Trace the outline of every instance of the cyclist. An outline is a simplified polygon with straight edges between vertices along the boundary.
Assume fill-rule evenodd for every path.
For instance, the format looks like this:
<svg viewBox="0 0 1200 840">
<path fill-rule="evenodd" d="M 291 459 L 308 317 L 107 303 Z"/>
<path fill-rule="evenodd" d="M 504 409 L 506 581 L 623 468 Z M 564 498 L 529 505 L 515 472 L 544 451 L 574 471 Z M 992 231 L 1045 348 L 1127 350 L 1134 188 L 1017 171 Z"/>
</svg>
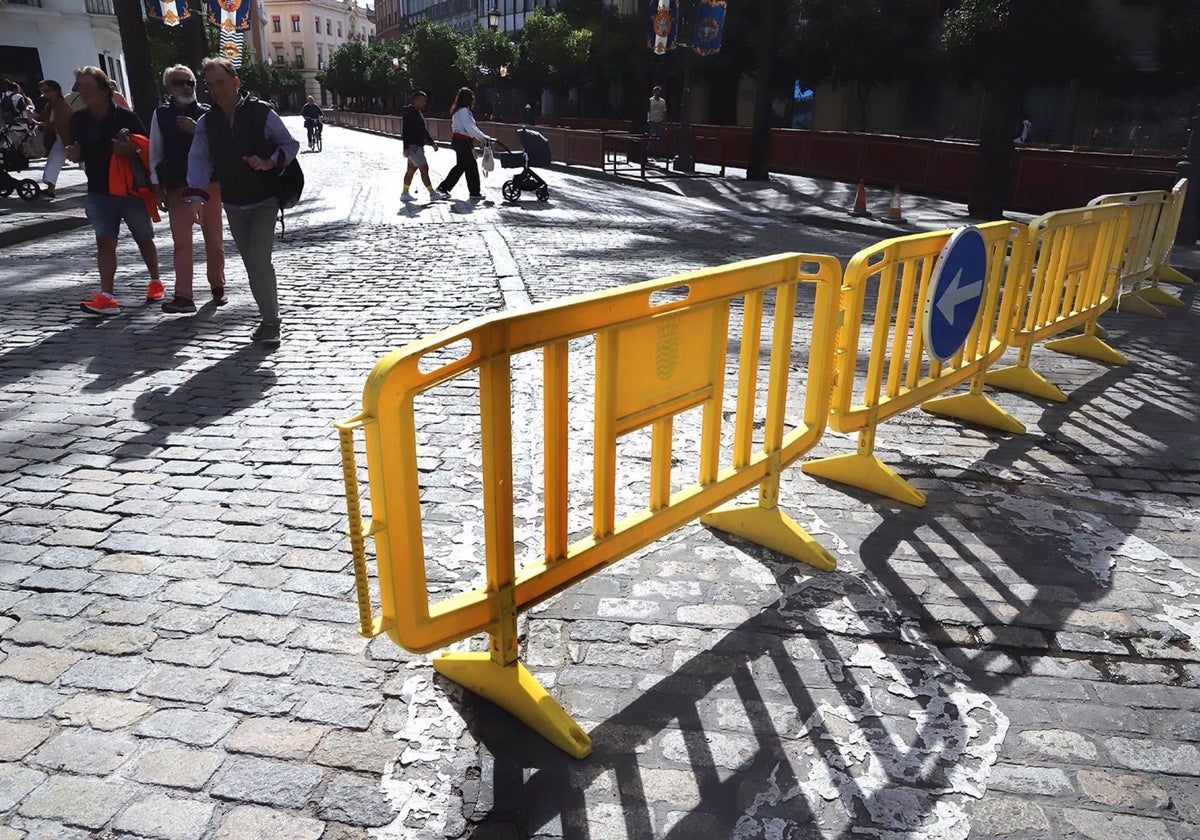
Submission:
<svg viewBox="0 0 1200 840">
<path fill-rule="evenodd" d="M 310 149 L 314 146 L 316 134 L 320 130 L 320 126 L 323 121 L 323 111 L 321 107 L 316 104 L 314 96 L 309 95 L 305 104 L 302 108 L 302 115 L 304 119 L 304 124 L 307 131 L 308 143 Z"/>
</svg>

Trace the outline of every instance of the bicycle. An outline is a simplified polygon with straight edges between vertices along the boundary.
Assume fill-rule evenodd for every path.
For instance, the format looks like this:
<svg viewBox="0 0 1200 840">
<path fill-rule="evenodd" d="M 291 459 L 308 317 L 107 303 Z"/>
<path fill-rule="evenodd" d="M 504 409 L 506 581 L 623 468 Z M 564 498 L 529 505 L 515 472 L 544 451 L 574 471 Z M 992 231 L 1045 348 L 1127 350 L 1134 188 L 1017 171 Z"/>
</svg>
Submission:
<svg viewBox="0 0 1200 840">
<path fill-rule="evenodd" d="M 310 127 L 309 140 L 309 152 L 321 152 L 323 147 L 322 138 L 323 121 L 317 120 L 314 125 Z"/>
</svg>

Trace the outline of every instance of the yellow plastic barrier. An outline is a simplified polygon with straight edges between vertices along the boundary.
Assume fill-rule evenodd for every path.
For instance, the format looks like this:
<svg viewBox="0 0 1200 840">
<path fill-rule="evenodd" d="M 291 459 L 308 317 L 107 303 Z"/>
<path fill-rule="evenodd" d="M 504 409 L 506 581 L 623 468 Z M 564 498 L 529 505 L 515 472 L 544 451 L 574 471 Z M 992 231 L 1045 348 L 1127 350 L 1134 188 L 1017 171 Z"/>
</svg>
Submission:
<svg viewBox="0 0 1200 840">
<path fill-rule="evenodd" d="M 1082 334 L 1045 343 L 1048 349 L 1118 365 L 1127 364 L 1127 359 L 1097 336 L 1097 319 L 1115 303 L 1121 262 L 1131 216 L 1130 208 L 1122 203 L 1055 211 L 1033 219 L 1027 228 L 1025 250 L 1028 267 L 1025 289 L 1014 306 L 1008 345 L 1019 348 L 1017 364 L 984 374 L 985 384 L 1059 402 L 1067 401 L 1067 394 L 1029 367 L 1033 346 L 1045 339 L 1074 328 L 1082 328 Z"/>
<path fill-rule="evenodd" d="M 1150 281 L 1158 267 L 1152 258 L 1157 229 L 1161 228 L 1162 215 L 1167 208 L 1170 194 L 1164 191 L 1142 191 L 1101 195 L 1089 202 L 1088 207 L 1118 204 L 1128 207 L 1130 211 L 1130 221 L 1120 263 L 1117 301 L 1113 308 L 1122 312 L 1160 318 L 1165 317 L 1163 312 L 1148 299 Z"/>
<path fill-rule="evenodd" d="M 944 362 L 926 355 L 926 340 L 921 326 L 931 297 L 935 262 L 954 231 L 946 230 L 885 240 L 856 254 L 847 266 L 843 290 L 844 321 L 838 336 L 836 378 L 830 425 L 841 433 L 859 433 L 856 453 L 805 462 L 801 468 L 807 473 L 863 489 L 920 507 L 926 497 L 873 454 L 877 424 L 920 403 L 931 412 L 1022 434 L 1026 428 L 984 395 L 978 375 L 1005 352 L 1014 296 L 1004 291 L 1021 277 L 1009 268 L 1023 264 L 1023 226 L 1006 221 L 978 226 L 986 247 L 987 269 L 973 326 L 957 353 Z M 973 377 L 970 393 L 936 400 L 930 399 Z M 861 338 L 870 337 L 864 375 L 859 376 Z M 874 309 L 868 322 L 865 312 L 868 288 L 877 287 Z"/>
<path fill-rule="evenodd" d="M 1177 181 L 1169 195 L 1169 200 L 1160 218 L 1160 224 L 1155 236 L 1152 257 L 1156 270 L 1151 281 L 1151 288 L 1155 290 L 1150 296 L 1151 302 L 1160 302 L 1159 294 L 1164 295 L 1173 302 L 1165 305 L 1182 305 L 1176 298 L 1157 288 L 1160 282 L 1165 282 L 1180 285 L 1191 284 L 1194 280 L 1168 264 L 1180 222 L 1188 186 L 1188 179 L 1182 178 Z"/>
<path fill-rule="evenodd" d="M 433 661 L 438 672 L 503 707 L 566 752 L 580 758 L 590 753 L 591 740 L 517 659 L 517 615 L 701 515 L 709 525 L 739 534 L 828 571 L 836 560 L 777 506 L 780 472 L 814 446 L 826 427 L 841 270 L 833 257 L 786 254 L 676 276 L 578 297 L 518 313 L 487 316 L 444 331 L 384 356 L 371 372 L 364 387 L 363 413 L 338 423 L 362 635 L 386 634 L 412 652 L 428 652 L 481 633 L 489 634 L 489 653 L 447 652 Z M 438 385 L 477 371 L 479 381 L 486 586 L 432 603 L 427 585 L 419 490 L 414 397 Z M 514 548 L 511 378 L 510 361 L 516 354 L 543 351 L 545 555 L 518 568 Z M 568 341 L 595 336 L 594 427 L 591 536 L 568 544 Z M 616 520 L 617 443 L 620 437 L 647 426 L 652 431 L 648 505 L 636 513 Z M 814 287 L 812 336 L 801 423 L 786 428 L 789 366 L 793 358 L 795 315 L 800 285 Z M 699 475 L 692 485 L 671 493 L 672 431 L 676 414 L 702 408 Z M 722 406 L 730 315 L 741 302 L 741 336 L 731 464 L 721 466 Z M 363 524 L 359 507 L 354 431 L 364 430 L 373 519 Z M 773 333 L 764 412 L 756 408 L 764 308 L 773 301 Z M 365 552 L 365 537 L 373 536 L 378 562 L 381 616 L 372 615 Z M 419 363 L 464 342 L 471 348 L 462 357 L 426 374 Z M 713 509 L 757 486 L 757 505 Z M 754 444 L 756 413 L 766 414 L 762 446 Z"/>
</svg>

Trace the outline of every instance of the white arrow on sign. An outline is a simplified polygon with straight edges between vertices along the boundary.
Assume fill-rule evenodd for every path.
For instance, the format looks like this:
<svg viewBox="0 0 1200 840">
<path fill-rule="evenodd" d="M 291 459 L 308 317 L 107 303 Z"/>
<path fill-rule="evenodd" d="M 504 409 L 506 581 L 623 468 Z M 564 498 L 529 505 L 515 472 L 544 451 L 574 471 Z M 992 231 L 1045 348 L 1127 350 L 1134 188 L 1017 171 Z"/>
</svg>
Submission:
<svg viewBox="0 0 1200 840">
<path fill-rule="evenodd" d="M 971 299 L 980 296 L 982 291 L 982 279 L 967 285 L 961 285 L 962 269 L 960 268 L 945 291 L 938 300 L 937 307 L 943 318 L 953 327 L 956 309 L 958 305 Z"/>
</svg>

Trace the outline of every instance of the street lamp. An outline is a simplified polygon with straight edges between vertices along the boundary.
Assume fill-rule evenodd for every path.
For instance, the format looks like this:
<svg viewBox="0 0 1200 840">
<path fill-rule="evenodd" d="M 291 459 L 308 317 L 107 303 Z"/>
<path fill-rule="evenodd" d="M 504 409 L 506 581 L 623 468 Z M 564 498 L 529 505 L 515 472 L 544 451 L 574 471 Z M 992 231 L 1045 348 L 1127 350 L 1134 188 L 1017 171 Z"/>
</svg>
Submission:
<svg viewBox="0 0 1200 840">
<path fill-rule="evenodd" d="M 487 22 L 489 30 L 494 31 L 498 30 L 501 18 L 501 12 L 497 7 L 493 6 L 487 13 Z"/>
</svg>

